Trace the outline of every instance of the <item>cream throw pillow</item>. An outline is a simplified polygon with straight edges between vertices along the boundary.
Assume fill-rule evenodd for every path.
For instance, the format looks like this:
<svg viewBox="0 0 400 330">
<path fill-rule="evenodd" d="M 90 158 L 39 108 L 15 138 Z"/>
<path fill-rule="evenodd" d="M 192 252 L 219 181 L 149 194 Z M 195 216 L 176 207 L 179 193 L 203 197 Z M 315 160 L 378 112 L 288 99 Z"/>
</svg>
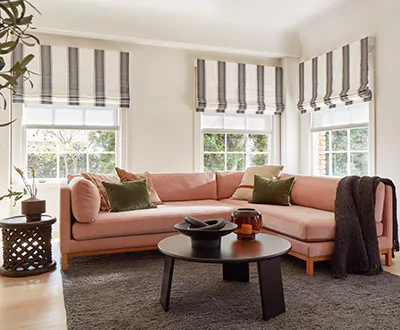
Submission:
<svg viewBox="0 0 400 330">
<path fill-rule="evenodd" d="M 254 176 L 257 175 L 269 179 L 276 179 L 279 175 L 283 168 L 283 166 L 269 165 L 267 166 L 261 166 L 249 167 L 244 174 L 242 180 L 234 193 L 231 197 L 231 199 L 244 200 L 251 201 L 252 199 L 254 184 Z"/>
</svg>

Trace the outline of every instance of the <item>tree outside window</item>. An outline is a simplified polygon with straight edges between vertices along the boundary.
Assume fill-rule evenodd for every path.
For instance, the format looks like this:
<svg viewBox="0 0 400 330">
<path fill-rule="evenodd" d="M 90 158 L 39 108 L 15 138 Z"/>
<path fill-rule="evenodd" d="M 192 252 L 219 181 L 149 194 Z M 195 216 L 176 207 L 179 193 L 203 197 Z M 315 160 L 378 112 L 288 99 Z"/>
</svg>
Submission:
<svg viewBox="0 0 400 330">
<path fill-rule="evenodd" d="M 48 129 L 26 129 L 27 167 L 35 168 L 37 177 L 46 179 L 57 178 L 65 178 L 70 174 L 75 174 L 83 172 L 92 172 L 111 173 L 114 171 L 116 155 L 115 131 L 66 130 Z"/>
<path fill-rule="evenodd" d="M 360 128 L 345 129 L 337 130 L 325 131 L 314 133 L 314 174 L 317 175 L 341 177 L 348 175 L 368 175 L 369 171 L 368 156 L 368 127 L 362 127 Z"/>
<path fill-rule="evenodd" d="M 205 172 L 218 171 L 244 171 L 248 166 L 265 165 L 268 163 L 269 149 L 269 135 L 263 134 L 232 133 L 203 133 L 203 168 Z"/>
</svg>

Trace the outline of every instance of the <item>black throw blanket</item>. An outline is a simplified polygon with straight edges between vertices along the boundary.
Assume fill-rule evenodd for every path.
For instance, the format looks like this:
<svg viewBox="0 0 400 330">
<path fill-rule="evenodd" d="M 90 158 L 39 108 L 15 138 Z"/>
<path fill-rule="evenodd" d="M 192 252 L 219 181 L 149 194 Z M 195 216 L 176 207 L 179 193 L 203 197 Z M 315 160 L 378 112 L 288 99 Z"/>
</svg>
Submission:
<svg viewBox="0 0 400 330">
<path fill-rule="evenodd" d="M 373 275 L 381 273 L 382 269 L 377 236 L 375 218 L 375 195 L 377 187 L 380 182 L 391 185 L 394 189 L 394 184 L 390 180 L 377 177 L 367 177 L 349 176 L 342 179 L 338 185 L 335 203 L 335 218 L 336 222 L 335 249 L 331 259 L 332 273 L 335 278 L 345 278 L 348 273 L 364 273 L 368 275 Z M 397 226 L 397 210 L 395 189 L 393 192 L 394 197 L 393 204 L 393 238 L 394 242 L 393 249 L 398 251 L 399 249 Z"/>
</svg>

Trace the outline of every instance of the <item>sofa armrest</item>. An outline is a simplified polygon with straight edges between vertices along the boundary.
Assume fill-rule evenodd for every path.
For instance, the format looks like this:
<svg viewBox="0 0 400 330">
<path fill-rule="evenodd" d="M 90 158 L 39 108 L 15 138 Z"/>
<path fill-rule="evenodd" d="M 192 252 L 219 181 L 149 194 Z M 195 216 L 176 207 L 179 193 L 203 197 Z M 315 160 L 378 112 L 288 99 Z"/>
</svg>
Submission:
<svg viewBox="0 0 400 330">
<path fill-rule="evenodd" d="M 70 253 L 70 240 L 72 239 L 71 232 L 72 223 L 71 208 L 71 192 L 69 186 L 62 186 L 60 189 L 60 247 L 61 253 Z"/>
<path fill-rule="evenodd" d="M 393 190 L 391 186 L 387 185 L 385 187 L 385 195 L 383 211 L 382 219 L 383 229 L 383 234 L 381 234 L 389 239 L 389 244 L 390 244 L 389 248 L 393 248 Z"/>
</svg>

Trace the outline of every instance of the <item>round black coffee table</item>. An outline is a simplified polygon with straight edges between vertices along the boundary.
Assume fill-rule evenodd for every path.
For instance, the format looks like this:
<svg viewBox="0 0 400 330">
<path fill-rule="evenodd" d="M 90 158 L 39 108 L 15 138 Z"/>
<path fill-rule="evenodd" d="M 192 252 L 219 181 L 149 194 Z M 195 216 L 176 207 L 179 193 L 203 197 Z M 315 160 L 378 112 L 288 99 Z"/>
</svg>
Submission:
<svg viewBox="0 0 400 330">
<path fill-rule="evenodd" d="M 29 276 L 41 274 L 55 269 L 56 263 L 52 258 L 51 235 L 52 225 L 56 222 L 56 218 L 49 215 L 43 215 L 40 221 L 27 221 L 26 216 L 18 216 L 6 218 L 0 221 L 0 227 L 2 230 L 3 252 L 3 264 L 0 268 L 0 274 L 9 277 L 16 277 Z"/>
<path fill-rule="evenodd" d="M 257 234 L 255 240 L 237 240 L 236 235 L 232 233 L 222 238 L 220 249 L 210 250 L 196 250 L 192 249 L 190 238 L 182 235 L 178 235 L 166 238 L 159 242 L 158 247 L 159 251 L 165 255 L 165 260 L 161 294 L 160 302 L 164 310 L 168 312 L 172 281 L 174 264 L 174 259 L 179 259 L 193 262 L 212 263 L 221 263 L 223 266 L 223 280 L 228 281 L 234 281 L 249 282 L 249 262 L 257 262 L 261 296 L 261 301 L 264 321 L 285 312 L 285 304 L 283 291 L 280 261 L 280 257 L 290 251 L 291 245 L 289 241 L 279 237 L 267 234 Z"/>
</svg>

